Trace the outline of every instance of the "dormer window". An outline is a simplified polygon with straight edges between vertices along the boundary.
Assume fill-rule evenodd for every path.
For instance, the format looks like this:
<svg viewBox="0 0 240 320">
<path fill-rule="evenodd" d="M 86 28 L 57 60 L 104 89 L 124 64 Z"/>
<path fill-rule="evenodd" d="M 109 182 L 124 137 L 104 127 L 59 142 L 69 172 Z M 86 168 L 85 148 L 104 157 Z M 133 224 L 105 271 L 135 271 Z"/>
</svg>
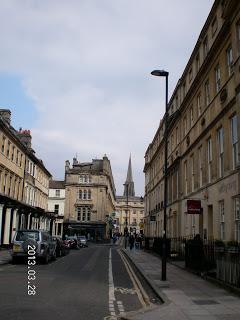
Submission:
<svg viewBox="0 0 240 320">
<path fill-rule="evenodd" d="M 206 36 L 203 42 L 203 53 L 204 59 L 206 57 L 209 49 L 208 44 L 208 37 Z"/>
<path fill-rule="evenodd" d="M 178 96 L 176 96 L 176 109 L 178 109 L 179 105 L 178 100 Z"/>
<path fill-rule="evenodd" d="M 190 68 L 189 73 L 189 83 L 191 83 L 193 76 L 192 68 Z"/>
<path fill-rule="evenodd" d="M 184 81 L 183 85 L 182 89 L 183 87 L 183 99 L 186 95 L 186 83 Z"/>
<path fill-rule="evenodd" d="M 200 68 L 200 59 L 199 54 L 197 54 L 196 59 L 196 72 L 198 72 Z"/>
<path fill-rule="evenodd" d="M 218 26 L 217 22 L 217 18 L 215 17 L 213 20 L 211 27 L 212 25 L 212 38 L 214 36 L 217 30 Z"/>
</svg>

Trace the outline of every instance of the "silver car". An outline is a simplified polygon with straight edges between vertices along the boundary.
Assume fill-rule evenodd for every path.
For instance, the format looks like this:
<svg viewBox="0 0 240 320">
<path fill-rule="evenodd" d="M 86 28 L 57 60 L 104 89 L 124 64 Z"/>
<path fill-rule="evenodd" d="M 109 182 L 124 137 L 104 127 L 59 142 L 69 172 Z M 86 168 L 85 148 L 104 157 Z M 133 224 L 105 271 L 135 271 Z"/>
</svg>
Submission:
<svg viewBox="0 0 240 320">
<path fill-rule="evenodd" d="M 13 262 L 16 262 L 19 258 L 24 257 L 28 257 L 31 249 L 31 254 L 35 253 L 34 254 L 36 258 L 46 264 L 48 263 L 50 259 L 56 260 L 56 242 L 49 233 L 49 232 L 41 230 L 30 230 L 25 229 L 16 231 L 13 241 L 13 246 L 11 252 Z"/>
<path fill-rule="evenodd" d="M 80 243 L 81 247 L 87 247 L 88 245 L 87 244 L 87 240 L 86 236 L 78 236 L 78 240 Z"/>
</svg>

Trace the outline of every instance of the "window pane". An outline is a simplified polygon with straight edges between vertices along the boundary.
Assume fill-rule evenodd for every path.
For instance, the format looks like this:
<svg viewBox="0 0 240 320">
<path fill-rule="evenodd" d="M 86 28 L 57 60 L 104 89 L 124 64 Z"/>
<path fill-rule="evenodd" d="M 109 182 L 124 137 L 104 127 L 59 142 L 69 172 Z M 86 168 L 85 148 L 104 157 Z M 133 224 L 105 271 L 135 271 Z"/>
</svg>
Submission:
<svg viewBox="0 0 240 320">
<path fill-rule="evenodd" d="M 234 118 L 233 116 L 231 120 L 232 134 L 232 142 L 233 144 L 237 143 L 238 139 L 237 134 L 237 117 L 235 114 Z"/>
</svg>

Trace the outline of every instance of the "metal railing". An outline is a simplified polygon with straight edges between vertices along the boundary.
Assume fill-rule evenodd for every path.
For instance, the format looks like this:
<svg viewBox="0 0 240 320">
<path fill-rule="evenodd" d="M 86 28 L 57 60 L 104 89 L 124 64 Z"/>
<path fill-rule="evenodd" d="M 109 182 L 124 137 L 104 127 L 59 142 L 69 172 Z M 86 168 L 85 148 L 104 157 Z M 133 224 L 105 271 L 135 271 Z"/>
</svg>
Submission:
<svg viewBox="0 0 240 320">
<path fill-rule="evenodd" d="M 209 275 L 225 283 L 235 287 L 240 288 L 240 243 L 231 246 L 227 244 L 219 244 L 219 241 L 205 239 L 203 240 L 199 237 L 195 238 L 191 237 L 182 237 L 167 239 L 167 255 L 168 261 L 172 263 L 202 275 Z M 154 252 L 162 256 L 162 238 L 145 238 L 145 248 Z"/>
</svg>

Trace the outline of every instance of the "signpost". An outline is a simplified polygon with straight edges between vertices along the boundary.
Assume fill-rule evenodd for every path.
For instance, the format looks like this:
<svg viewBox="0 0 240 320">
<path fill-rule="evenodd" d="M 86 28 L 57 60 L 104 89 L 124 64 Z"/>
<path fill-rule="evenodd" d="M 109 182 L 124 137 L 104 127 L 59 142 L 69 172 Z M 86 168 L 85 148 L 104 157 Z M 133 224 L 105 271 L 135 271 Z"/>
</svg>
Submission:
<svg viewBox="0 0 240 320">
<path fill-rule="evenodd" d="M 144 223 L 142 222 L 139 223 L 139 228 L 142 229 L 144 229 Z"/>
<path fill-rule="evenodd" d="M 201 214 L 202 212 L 201 204 L 201 200 L 187 200 L 187 213 L 190 214 Z"/>
</svg>

